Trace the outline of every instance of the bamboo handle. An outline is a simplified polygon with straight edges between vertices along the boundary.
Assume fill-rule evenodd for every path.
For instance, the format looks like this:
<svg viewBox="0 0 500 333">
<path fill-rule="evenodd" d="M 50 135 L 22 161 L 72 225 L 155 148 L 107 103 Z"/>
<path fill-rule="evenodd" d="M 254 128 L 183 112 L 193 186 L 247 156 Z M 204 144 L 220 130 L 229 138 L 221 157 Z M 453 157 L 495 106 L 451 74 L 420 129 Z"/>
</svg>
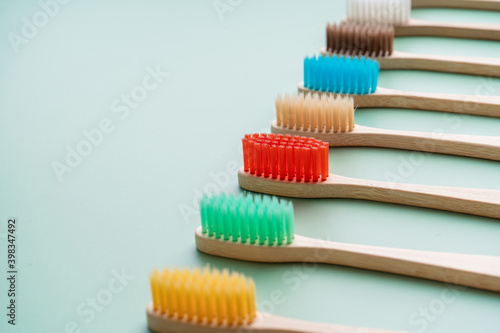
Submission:
<svg viewBox="0 0 500 333">
<path fill-rule="evenodd" d="M 295 333 L 405 333 L 400 331 L 391 331 L 378 329 L 362 328 L 322 323 L 308 322 L 274 315 L 258 311 L 255 319 L 253 323 L 239 326 L 222 326 L 190 323 L 184 320 L 173 319 L 161 314 L 154 310 L 153 305 L 149 304 L 146 311 L 147 315 L 148 326 L 151 331 L 158 333 L 242 333 L 246 332 L 267 333 L 284 333 L 288 332 Z"/>
<path fill-rule="evenodd" d="M 380 57 L 376 58 L 380 65 L 381 69 L 400 69 L 415 70 L 432 71 L 454 73 L 496 77 L 500 77 L 500 58 L 463 57 L 459 56 L 450 56 L 432 55 L 414 54 L 395 51 L 391 56 L 385 57 Z"/>
<path fill-rule="evenodd" d="M 455 155 L 500 161 L 500 137 L 445 134 L 402 131 L 380 129 L 356 125 L 352 132 L 327 133 L 323 132 L 313 132 L 286 128 L 277 125 L 275 120 L 271 126 L 271 133 L 287 135 L 295 135 L 313 137 L 322 141 L 329 143 L 330 147 L 351 147 L 355 146 L 370 147 L 376 147 L 400 149 Z"/>
<path fill-rule="evenodd" d="M 200 226 L 196 231 L 196 245 L 199 250 L 208 254 L 235 259 L 258 262 L 313 262 L 346 266 L 409 276 L 456 284 L 481 289 L 500 292 L 500 257 L 436 252 L 413 250 L 354 244 L 325 241 L 296 235 L 292 243 L 288 245 L 276 246 L 256 246 L 215 239 L 202 234 Z"/>
<path fill-rule="evenodd" d="M 370 95 L 374 99 L 369 103 L 371 106 L 382 107 L 407 108 L 439 111 L 455 113 L 496 117 L 500 117 L 500 96 L 480 96 L 468 95 L 446 94 L 433 93 L 411 92 L 382 88 L 377 88 L 376 93 L 369 95 L 365 95 L 368 99 Z M 359 106 L 364 105 L 360 101 Z"/>
<path fill-rule="evenodd" d="M 288 332 L 295 333 L 397 333 L 396 331 L 392 331 L 380 329 L 366 328 L 320 323 L 310 322 L 272 315 L 267 313 L 258 312 L 257 317 L 255 322 L 248 326 L 250 330 L 262 333 L 284 333 Z M 397 331 L 401 333 L 405 332 Z"/>
<path fill-rule="evenodd" d="M 412 0 L 412 8 L 431 8 L 433 7 L 444 8 L 474 9 L 485 10 L 500 11 L 500 0 Z"/>
<path fill-rule="evenodd" d="M 500 219 L 500 190 L 491 190 L 460 188 L 385 182 L 351 178 L 330 174 L 325 182 L 311 183 L 288 181 L 282 181 L 278 179 L 266 178 L 248 174 L 241 168 L 238 173 L 239 186 L 244 189 L 255 192 L 288 197 L 305 198 L 338 198 L 359 199 L 398 204 L 443 210 Z"/>
<path fill-rule="evenodd" d="M 496 77 L 500 77 L 500 58 L 472 57 L 450 56 L 432 55 L 416 54 L 394 51 L 390 56 L 378 57 L 375 58 L 378 62 L 382 70 L 413 70 L 432 71 L 463 74 Z M 334 53 L 326 51 L 326 47 L 322 47 L 321 52 L 322 55 L 333 55 Z"/>
<path fill-rule="evenodd" d="M 500 257 L 422 251 L 361 245 L 327 242 L 301 237 L 294 241 L 294 245 L 301 246 L 309 251 L 296 250 L 296 255 L 306 258 L 319 258 L 321 263 L 334 264 L 391 273 L 427 279 L 498 292 L 500 291 Z"/>
<path fill-rule="evenodd" d="M 409 92 L 378 87 L 375 93 L 362 95 L 352 95 L 356 107 L 378 107 L 401 108 L 428 110 L 494 117 L 500 117 L 500 96 L 485 96 L 463 95 L 429 93 Z M 315 91 L 304 87 L 303 82 L 298 87 L 299 92 L 309 92 L 323 94 L 324 92 Z"/>
<path fill-rule="evenodd" d="M 456 38 L 479 39 L 500 41 L 500 25 L 496 24 L 471 24 L 455 23 L 435 22 L 431 22 L 420 20 L 410 19 L 407 25 L 403 25 L 395 26 L 395 37 L 414 36 L 422 36 L 443 37 Z"/>
</svg>

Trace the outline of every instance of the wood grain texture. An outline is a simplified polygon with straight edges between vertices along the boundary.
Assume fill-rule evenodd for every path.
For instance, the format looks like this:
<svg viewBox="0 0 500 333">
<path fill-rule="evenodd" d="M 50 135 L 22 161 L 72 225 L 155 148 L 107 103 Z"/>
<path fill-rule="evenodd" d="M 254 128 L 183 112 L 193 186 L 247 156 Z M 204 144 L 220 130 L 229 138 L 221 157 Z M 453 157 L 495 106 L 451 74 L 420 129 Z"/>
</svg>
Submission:
<svg viewBox="0 0 500 333">
<path fill-rule="evenodd" d="M 297 235 L 291 244 L 279 246 L 253 245 L 215 239 L 202 234 L 200 226 L 196 231 L 195 237 L 197 248 L 202 252 L 212 255 L 234 259 L 258 262 L 282 263 L 289 262 L 310 262 L 339 265 L 403 275 L 427 279 L 492 291 L 500 292 L 500 257 L 434 252 L 382 247 L 324 241 Z"/>
<path fill-rule="evenodd" d="M 418 151 L 462 156 L 492 160 L 500 161 L 500 137 L 444 134 L 440 133 L 427 133 L 379 129 L 357 125 L 352 132 L 324 133 L 326 132 L 296 130 L 277 125 L 275 120 L 271 126 L 271 133 L 284 134 L 312 137 L 320 140 L 329 143 L 330 147 L 352 147 L 356 146 L 367 147 L 375 147 L 401 149 Z"/>
<path fill-rule="evenodd" d="M 485 10 L 496 11 L 500 11 L 500 0 L 412 0 L 412 8 L 447 8 L 470 9 Z"/>
<path fill-rule="evenodd" d="M 460 188 L 385 182 L 352 178 L 331 174 L 325 182 L 309 183 L 275 179 L 252 175 L 244 172 L 241 167 L 238 173 L 238 180 L 241 188 L 254 192 L 287 197 L 304 198 L 335 198 L 358 199 L 406 205 L 462 213 L 500 219 L 500 190 L 492 190 Z"/>
<path fill-rule="evenodd" d="M 425 55 L 394 51 L 392 55 L 388 56 L 371 58 L 377 60 L 382 70 L 414 70 L 431 71 L 451 73 L 474 75 L 496 77 L 500 77 L 500 58 L 465 57 L 457 56 Z M 326 55 L 332 55 L 335 53 L 328 52 L 324 46 L 321 50 L 321 54 Z"/>
<path fill-rule="evenodd" d="M 457 23 L 435 22 L 412 19 L 405 25 L 394 26 L 395 37 L 416 36 L 423 36 L 440 37 L 455 38 L 478 39 L 500 41 L 500 24 L 470 24 Z"/>
<path fill-rule="evenodd" d="M 277 316 L 262 312 L 257 312 L 257 316 L 253 323 L 240 326 L 216 326 L 190 323 L 184 320 L 171 319 L 166 316 L 154 311 L 152 304 L 149 304 L 146 311 L 147 315 L 148 326 L 151 331 L 159 333 L 241 333 L 245 332 L 268 333 L 283 333 L 287 332 L 296 333 L 399 333 L 405 333 L 401 331 L 392 331 L 380 329 L 375 329 L 354 327 L 330 324 L 309 322 L 283 317 Z"/>
<path fill-rule="evenodd" d="M 403 108 L 447 112 L 454 113 L 476 115 L 494 117 L 500 117 L 500 96 L 483 96 L 463 95 L 445 94 L 431 93 L 409 92 L 378 87 L 375 93 L 362 95 L 351 94 L 354 100 L 355 107 L 372 107 Z M 298 85 L 298 92 L 309 92 L 321 94 L 334 94 L 332 93 L 316 91 L 305 88 L 303 82 Z"/>
</svg>

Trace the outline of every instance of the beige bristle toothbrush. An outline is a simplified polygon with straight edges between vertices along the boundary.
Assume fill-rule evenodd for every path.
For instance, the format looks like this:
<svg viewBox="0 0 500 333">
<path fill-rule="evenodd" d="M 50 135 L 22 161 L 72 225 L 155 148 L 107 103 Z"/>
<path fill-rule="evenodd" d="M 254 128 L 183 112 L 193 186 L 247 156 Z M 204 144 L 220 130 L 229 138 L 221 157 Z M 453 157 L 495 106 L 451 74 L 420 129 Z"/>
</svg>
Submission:
<svg viewBox="0 0 500 333">
<path fill-rule="evenodd" d="M 412 4 L 412 0 L 347 0 L 347 20 L 352 22 L 363 23 L 371 23 L 373 22 L 394 25 L 396 36 L 429 36 L 458 38 L 479 39 L 500 41 L 500 24 L 472 24 L 456 23 L 434 22 L 412 19 L 410 16 Z"/>
<path fill-rule="evenodd" d="M 485 10 L 496 11 L 500 11 L 500 0 L 412 0 L 412 8 L 447 8 L 468 9 Z"/>
<path fill-rule="evenodd" d="M 353 98 L 356 107 L 384 107 L 417 109 L 496 117 L 500 117 L 500 96 L 482 96 L 411 92 L 378 87 L 378 80 L 380 68 L 376 60 L 363 57 L 337 56 L 330 56 L 308 57 L 304 58 L 304 81 L 298 85 L 299 92 L 311 92 L 341 94 L 350 94 Z"/>
<path fill-rule="evenodd" d="M 500 161 L 500 137 L 444 134 L 438 136 L 434 133 L 416 132 L 381 129 L 363 126 L 355 125 L 355 111 L 353 99 L 349 95 L 343 96 L 322 95 L 307 93 L 293 94 L 276 97 L 276 119 L 271 126 L 271 132 L 277 134 L 306 136 L 315 138 L 328 143 L 330 147 L 358 146 L 402 149 L 463 156 Z"/>
<path fill-rule="evenodd" d="M 364 328 L 322 323 L 309 322 L 277 316 L 268 313 L 257 311 L 255 285 L 252 279 L 236 272 L 229 272 L 228 268 L 221 271 L 207 267 L 203 271 L 197 268 L 180 270 L 176 268 L 172 270 L 167 268 L 160 272 L 156 269 L 150 276 L 150 283 L 152 295 L 152 301 L 147 307 L 147 322 L 150 330 L 157 333 L 244 333 L 249 332 L 264 333 L 396 333 L 402 331 L 392 331 L 380 329 Z"/>
<path fill-rule="evenodd" d="M 500 190 L 458 188 L 388 182 L 351 178 L 329 173 L 328 158 L 329 148 L 328 143 L 309 137 L 304 137 L 276 134 L 248 134 L 242 139 L 244 164 L 237 174 L 240 187 L 246 190 L 266 194 L 299 198 L 335 198 L 358 199 L 437 209 L 500 219 Z"/>
<path fill-rule="evenodd" d="M 196 229 L 195 236 L 197 248 L 202 252 L 212 255 L 234 259 L 258 262 L 278 263 L 291 262 L 310 262 L 339 265 L 391 273 L 433 280 L 498 292 L 500 291 L 500 257 L 464 254 L 434 252 L 344 243 L 327 241 L 295 235 L 294 228 L 294 214 L 292 202 L 285 200 L 280 200 L 276 197 L 247 195 L 234 196 L 222 194 L 202 198 L 200 204 L 201 226 Z"/>
<path fill-rule="evenodd" d="M 394 28 L 388 25 L 373 23 L 355 23 L 343 22 L 339 24 L 328 24 L 326 30 L 327 42 L 327 46 L 320 51 L 324 55 L 366 56 L 377 60 L 382 70 L 399 69 L 433 71 L 487 76 L 496 77 L 500 77 L 500 58 L 490 58 L 434 55 L 417 54 L 395 51 L 393 50 L 394 36 Z"/>
</svg>

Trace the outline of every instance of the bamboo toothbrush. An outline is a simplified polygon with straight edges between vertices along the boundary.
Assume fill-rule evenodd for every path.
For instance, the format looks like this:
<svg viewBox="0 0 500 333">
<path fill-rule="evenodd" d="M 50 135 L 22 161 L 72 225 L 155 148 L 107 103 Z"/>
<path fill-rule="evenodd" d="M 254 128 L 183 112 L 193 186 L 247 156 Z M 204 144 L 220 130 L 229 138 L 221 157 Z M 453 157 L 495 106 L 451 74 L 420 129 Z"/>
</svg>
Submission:
<svg viewBox="0 0 500 333">
<path fill-rule="evenodd" d="M 276 134 L 309 136 L 328 143 L 330 147 L 354 146 L 377 147 L 403 149 L 472 157 L 500 161 L 500 137 L 444 134 L 438 137 L 435 133 L 415 132 L 410 132 L 394 130 L 388 130 L 355 125 L 355 111 L 352 97 L 337 95 L 336 98 L 324 94 L 320 97 L 317 93 L 301 93 L 296 95 L 277 96 L 276 101 L 276 119 L 271 126 L 271 132 Z"/>
<path fill-rule="evenodd" d="M 159 333 L 215 333 L 219 332 L 234 333 L 250 332 L 261 333 L 283 333 L 287 332 L 302 333 L 389 333 L 394 331 L 309 322 L 276 316 L 271 314 L 257 311 L 256 306 L 255 284 L 252 279 L 235 272 L 230 273 L 227 269 L 220 270 L 206 268 L 202 271 L 196 268 L 191 271 L 187 269 L 181 270 L 177 269 L 172 270 L 164 269 L 161 273 L 156 270 L 150 275 L 150 282 L 153 302 L 147 306 L 147 316 L 148 326 L 151 331 Z"/>
<path fill-rule="evenodd" d="M 453 56 L 427 55 L 415 54 L 393 51 L 394 33 L 394 29 L 392 26 L 374 23 L 361 24 L 357 23 L 342 22 L 338 25 L 334 24 L 328 24 L 326 30 L 327 42 L 327 46 L 320 51 L 324 55 L 329 55 L 364 56 L 373 58 L 377 60 L 382 70 L 387 69 L 400 69 L 433 71 L 487 76 L 500 77 L 500 58 L 480 58 Z"/>
<path fill-rule="evenodd" d="M 412 8 L 435 8 L 433 7 L 442 8 L 449 8 L 470 9 L 485 10 L 496 11 L 500 11 L 500 0 L 412 0 Z"/>
<path fill-rule="evenodd" d="M 222 194 L 209 197 L 203 197 L 200 203 L 201 217 L 201 227 L 197 228 L 195 235 L 197 247 L 200 251 L 212 255 L 241 260 L 260 262 L 311 262 L 340 265 L 417 277 L 498 292 L 500 291 L 500 257 L 423 251 L 333 242 L 299 236 L 294 234 L 294 215 L 292 202 L 284 200 L 279 201 L 277 197 L 247 195 L 235 197 Z"/>
<path fill-rule="evenodd" d="M 395 25 L 395 36 L 428 36 L 475 39 L 495 40 L 500 41 L 500 24 L 473 24 L 432 22 L 410 18 L 411 6 L 411 0 L 347 0 L 347 20 L 359 23 L 369 23 L 374 22 Z"/>
<path fill-rule="evenodd" d="M 342 198 L 359 199 L 399 204 L 457 212 L 494 218 L 500 218 L 500 190 L 494 190 L 458 188 L 385 182 L 344 177 L 339 175 L 329 174 L 328 159 L 328 144 L 313 138 L 284 136 L 280 134 L 254 134 L 245 136 L 242 140 L 243 145 L 244 165 L 238 172 L 238 179 L 240 187 L 250 191 L 280 196 L 302 198 Z"/>
<path fill-rule="evenodd" d="M 352 95 L 356 107 L 386 107 L 418 109 L 487 116 L 494 117 L 500 117 L 500 96 L 480 96 L 409 92 L 378 87 L 379 66 L 377 61 L 365 58 L 336 56 L 304 58 L 304 82 L 299 85 L 299 92 L 338 93 Z"/>
</svg>

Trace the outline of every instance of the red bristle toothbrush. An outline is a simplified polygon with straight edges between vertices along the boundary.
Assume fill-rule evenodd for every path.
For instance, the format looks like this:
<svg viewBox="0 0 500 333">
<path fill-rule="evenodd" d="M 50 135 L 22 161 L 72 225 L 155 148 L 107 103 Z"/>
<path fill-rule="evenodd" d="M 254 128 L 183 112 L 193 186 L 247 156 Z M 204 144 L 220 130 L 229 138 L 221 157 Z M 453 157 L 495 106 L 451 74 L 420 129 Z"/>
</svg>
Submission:
<svg viewBox="0 0 500 333">
<path fill-rule="evenodd" d="M 500 218 L 500 191 L 496 190 L 458 188 L 385 182 L 344 177 L 339 175 L 329 174 L 328 163 L 328 144 L 313 138 L 295 137 L 272 134 L 254 134 L 243 137 L 244 167 L 239 170 L 238 177 L 240 187 L 250 191 L 287 197 L 308 198 L 343 198 L 360 199 L 444 210 L 494 218 Z"/>
</svg>

